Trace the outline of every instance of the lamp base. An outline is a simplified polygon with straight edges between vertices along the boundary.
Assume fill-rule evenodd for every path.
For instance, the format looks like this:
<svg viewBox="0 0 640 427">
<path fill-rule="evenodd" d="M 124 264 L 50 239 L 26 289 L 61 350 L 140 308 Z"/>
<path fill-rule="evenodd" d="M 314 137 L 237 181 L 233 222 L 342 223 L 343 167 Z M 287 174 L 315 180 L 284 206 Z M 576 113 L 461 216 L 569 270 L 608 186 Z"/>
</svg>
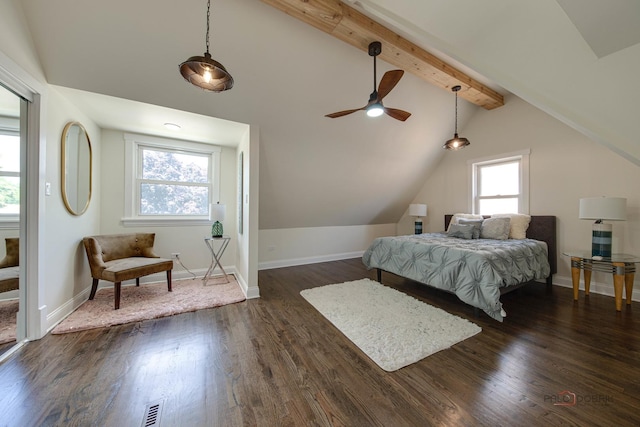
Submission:
<svg viewBox="0 0 640 427">
<path fill-rule="evenodd" d="M 612 225 L 603 223 L 594 223 L 592 231 L 592 256 L 611 257 L 612 251 Z"/>
<path fill-rule="evenodd" d="M 211 233 L 212 237 L 222 237 L 223 235 L 223 227 L 221 222 L 217 221 L 215 221 L 212 226 Z"/>
<path fill-rule="evenodd" d="M 422 220 L 416 220 L 414 226 L 415 224 L 415 234 L 422 234 L 423 232 L 423 225 Z"/>
</svg>

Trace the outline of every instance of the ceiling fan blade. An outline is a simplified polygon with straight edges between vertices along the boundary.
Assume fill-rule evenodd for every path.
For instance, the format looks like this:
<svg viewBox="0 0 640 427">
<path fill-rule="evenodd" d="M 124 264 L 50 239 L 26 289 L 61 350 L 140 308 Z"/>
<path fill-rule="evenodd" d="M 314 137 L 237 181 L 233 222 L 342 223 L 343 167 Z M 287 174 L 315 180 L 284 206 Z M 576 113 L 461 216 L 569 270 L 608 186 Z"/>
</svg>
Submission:
<svg viewBox="0 0 640 427">
<path fill-rule="evenodd" d="M 342 111 L 329 114 L 325 115 L 325 117 L 334 118 L 336 118 L 344 116 L 355 112 L 363 110 L 367 107 L 362 107 L 362 108 L 347 110 Z"/>
<path fill-rule="evenodd" d="M 405 72 L 402 70 L 392 70 L 386 72 L 382 78 L 379 85 L 378 90 L 378 102 L 382 100 L 397 84 Z"/>
<path fill-rule="evenodd" d="M 384 107 L 384 112 L 391 117 L 398 120 L 403 121 L 407 120 L 411 115 L 411 113 L 401 110 L 392 108 Z"/>
</svg>

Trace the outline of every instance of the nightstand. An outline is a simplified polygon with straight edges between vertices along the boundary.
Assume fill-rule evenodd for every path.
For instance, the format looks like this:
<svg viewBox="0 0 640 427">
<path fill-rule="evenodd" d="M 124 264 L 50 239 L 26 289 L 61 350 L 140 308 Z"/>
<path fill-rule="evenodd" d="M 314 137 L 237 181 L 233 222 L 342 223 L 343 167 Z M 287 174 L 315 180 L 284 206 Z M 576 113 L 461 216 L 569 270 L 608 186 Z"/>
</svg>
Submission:
<svg viewBox="0 0 640 427">
<path fill-rule="evenodd" d="M 625 288 L 626 300 L 627 305 L 631 304 L 631 300 L 635 273 L 635 264 L 640 262 L 640 258 L 633 255 L 625 254 L 612 254 L 611 257 L 605 257 L 596 259 L 588 252 L 563 252 L 563 255 L 571 257 L 571 265 L 574 300 L 578 300 L 579 290 L 580 270 L 584 271 L 585 295 L 589 295 L 591 275 L 592 271 L 596 271 L 612 273 L 613 277 L 616 310 L 621 312 L 622 306 L 622 301 L 623 283 Z"/>
</svg>

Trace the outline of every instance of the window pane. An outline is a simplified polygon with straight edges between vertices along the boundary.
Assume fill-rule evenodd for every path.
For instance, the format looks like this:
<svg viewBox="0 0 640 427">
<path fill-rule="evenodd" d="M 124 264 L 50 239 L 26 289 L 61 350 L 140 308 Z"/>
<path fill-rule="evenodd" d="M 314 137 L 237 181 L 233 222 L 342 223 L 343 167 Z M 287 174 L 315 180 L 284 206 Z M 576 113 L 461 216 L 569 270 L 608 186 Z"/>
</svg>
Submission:
<svg viewBox="0 0 640 427">
<path fill-rule="evenodd" d="M 208 169 L 209 165 L 208 161 L 209 157 L 205 155 L 186 154 L 174 152 L 147 149 L 143 149 L 142 170 L 142 178 L 145 179 L 180 182 L 207 183 L 209 174 Z"/>
<path fill-rule="evenodd" d="M 0 214 L 19 214 L 20 200 L 19 201 L 20 189 L 20 179 L 17 177 L 0 177 Z"/>
<path fill-rule="evenodd" d="M 486 215 L 490 215 L 500 213 L 515 213 L 519 212 L 518 207 L 518 198 L 501 198 L 499 199 L 481 199 L 479 202 L 479 214 Z"/>
<path fill-rule="evenodd" d="M 479 191 L 479 196 L 512 195 L 519 194 L 519 162 L 513 162 L 494 165 L 482 166 L 479 169 L 479 182 L 480 186 Z"/>
<path fill-rule="evenodd" d="M 141 183 L 140 212 L 141 215 L 208 215 L 208 199 L 209 201 L 208 187 L 195 186 L 169 185 Z"/>
<path fill-rule="evenodd" d="M 20 138 L 17 136 L 0 135 L 0 172 L 20 172 Z"/>
</svg>

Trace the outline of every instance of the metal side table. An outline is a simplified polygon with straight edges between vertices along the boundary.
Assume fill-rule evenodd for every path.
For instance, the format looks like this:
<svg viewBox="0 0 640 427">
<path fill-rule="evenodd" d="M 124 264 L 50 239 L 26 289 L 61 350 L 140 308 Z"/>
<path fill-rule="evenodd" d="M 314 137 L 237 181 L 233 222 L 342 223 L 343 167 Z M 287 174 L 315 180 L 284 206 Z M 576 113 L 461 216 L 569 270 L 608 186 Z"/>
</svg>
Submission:
<svg viewBox="0 0 640 427">
<path fill-rule="evenodd" d="M 205 237 L 204 239 L 205 243 L 210 251 L 212 259 L 209 267 L 202 280 L 205 285 L 207 281 L 212 275 L 216 267 L 219 267 L 223 274 L 228 284 L 230 282 L 226 273 L 221 263 L 221 258 L 225 251 L 231 239 L 229 236 L 224 236 L 220 237 Z"/>
</svg>

